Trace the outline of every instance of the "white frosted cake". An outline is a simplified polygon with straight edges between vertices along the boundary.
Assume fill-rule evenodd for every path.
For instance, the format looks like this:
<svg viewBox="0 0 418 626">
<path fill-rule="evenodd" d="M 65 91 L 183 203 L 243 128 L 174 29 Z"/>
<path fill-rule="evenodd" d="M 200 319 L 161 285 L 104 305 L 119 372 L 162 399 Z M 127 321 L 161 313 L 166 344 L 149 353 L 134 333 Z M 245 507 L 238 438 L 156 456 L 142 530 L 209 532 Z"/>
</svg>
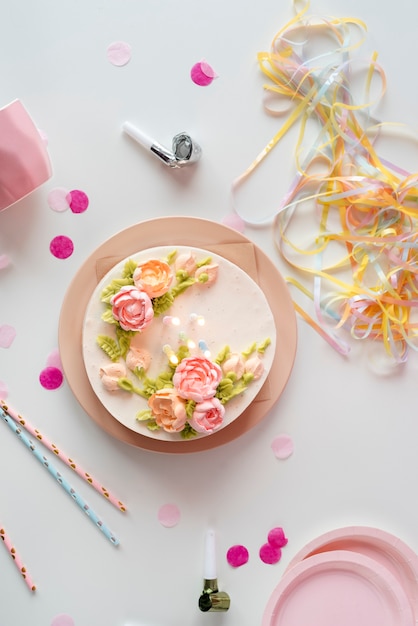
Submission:
<svg viewBox="0 0 418 626">
<path fill-rule="evenodd" d="M 238 417 L 256 397 L 265 382 L 273 361 L 276 344 L 276 334 L 274 318 L 264 294 L 255 282 L 240 268 L 223 257 L 199 248 L 180 246 L 164 246 L 141 251 L 115 265 L 100 282 L 93 293 L 86 310 L 83 328 L 82 347 L 86 372 L 95 394 L 112 416 L 128 428 L 149 437 L 171 441 L 207 436 L 225 427 Z"/>
</svg>

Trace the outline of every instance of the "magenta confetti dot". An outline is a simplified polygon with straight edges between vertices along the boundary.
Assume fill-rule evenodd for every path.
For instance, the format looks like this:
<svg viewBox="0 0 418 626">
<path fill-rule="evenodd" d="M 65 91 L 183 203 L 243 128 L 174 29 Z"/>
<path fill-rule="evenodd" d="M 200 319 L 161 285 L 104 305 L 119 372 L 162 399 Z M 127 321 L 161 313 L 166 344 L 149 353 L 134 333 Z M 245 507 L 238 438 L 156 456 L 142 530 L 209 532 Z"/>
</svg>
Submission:
<svg viewBox="0 0 418 626">
<path fill-rule="evenodd" d="M 110 63 L 116 66 L 124 66 L 130 61 L 131 57 L 131 47 L 127 42 L 117 41 L 110 44 L 107 49 L 107 57 Z"/>
<path fill-rule="evenodd" d="M 207 86 L 211 84 L 217 75 L 211 66 L 205 61 L 201 61 L 193 65 L 191 69 L 190 74 L 192 81 L 196 84 L 200 86 Z"/>
<path fill-rule="evenodd" d="M 277 527 L 270 530 L 268 534 L 268 543 L 274 547 L 281 548 L 287 545 L 288 541 L 282 528 L 281 527 Z"/>
<path fill-rule="evenodd" d="M 68 237 L 64 235 L 60 235 L 55 237 L 50 244 L 50 250 L 53 255 L 57 258 L 61 259 L 65 259 L 71 256 L 74 250 L 74 245 L 72 240 Z"/>
<path fill-rule="evenodd" d="M 66 614 L 59 614 L 52 619 L 50 626 L 75 626 L 75 623 L 73 619 L 70 615 Z"/>
<path fill-rule="evenodd" d="M 281 434 L 274 438 L 272 442 L 271 447 L 275 456 L 279 459 L 284 460 L 291 456 L 294 450 L 293 440 L 290 436 L 285 434 Z"/>
<path fill-rule="evenodd" d="M 12 344 L 16 336 L 16 331 L 14 327 L 6 324 L 0 326 L 0 348 L 9 348 Z"/>
<path fill-rule="evenodd" d="M 246 547 L 242 545 L 234 545 L 228 549 L 226 557 L 229 564 L 233 567 L 239 567 L 247 563 L 249 559 L 249 553 Z"/>
<path fill-rule="evenodd" d="M 177 505 L 169 503 L 161 506 L 158 511 L 158 519 L 161 524 L 166 527 L 172 527 L 179 523 L 180 517 L 180 511 Z"/>
<path fill-rule="evenodd" d="M 272 545 L 269 543 L 265 543 L 260 547 L 259 554 L 260 558 L 264 563 L 269 564 L 275 564 L 280 560 L 281 556 L 281 549 Z"/>
<path fill-rule="evenodd" d="M 83 212 L 87 209 L 89 204 L 89 200 L 87 194 L 80 190 L 73 190 L 68 193 L 67 199 L 72 212 L 77 214 Z"/>
<path fill-rule="evenodd" d="M 45 389 L 49 390 L 53 390 L 57 389 L 62 385 L 63 381 L 63 374 L 61 370 L 55 367 L 48 366 L 41 371 L 39 378 L 40 383 Z"/>
<path fill-rule="evenodd" d="M 57 212 L 63 212 L 69 209 L 70 205 L 67 197 L 69 193 L 68 189 L 58 187 L 53 189 L 48 193 L 47 200 L 49 207 L 53 210 Z"/>
<path fill-rule="evenodd" d="M 244 233 L 245 229 L 245 223 L 238 215 L 234 213 L 230 213 L 223 218 L 222 223 L 227 226 L 241 233 Z"/>
</svg>

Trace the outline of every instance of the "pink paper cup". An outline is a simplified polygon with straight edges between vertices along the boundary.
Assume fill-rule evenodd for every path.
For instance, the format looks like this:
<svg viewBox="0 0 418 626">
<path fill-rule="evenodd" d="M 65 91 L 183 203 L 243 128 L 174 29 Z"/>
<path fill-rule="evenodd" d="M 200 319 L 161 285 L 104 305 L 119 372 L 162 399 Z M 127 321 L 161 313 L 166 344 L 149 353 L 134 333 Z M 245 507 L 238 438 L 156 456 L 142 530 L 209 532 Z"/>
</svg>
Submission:
<svg viewBox="0 0 418 626">
<path fill-rule="evenodd" d="M 0 211 L 6 209 L 32 192 L 51 177 L 52 169 L 45 143 L 32 119 L 20 100 L 16 100 L 0 109 Z"/>
</svg>

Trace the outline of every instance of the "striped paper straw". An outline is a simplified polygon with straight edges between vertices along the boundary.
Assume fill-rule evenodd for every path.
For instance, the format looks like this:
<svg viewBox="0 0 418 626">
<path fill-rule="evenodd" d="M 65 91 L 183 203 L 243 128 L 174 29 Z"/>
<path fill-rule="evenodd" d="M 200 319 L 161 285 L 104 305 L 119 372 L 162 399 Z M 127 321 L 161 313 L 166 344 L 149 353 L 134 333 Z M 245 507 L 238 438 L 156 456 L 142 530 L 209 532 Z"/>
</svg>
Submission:
<svg viewBox="0 0 418 626">
<path fill-rule="evenodd" d="M 31 578 L 26 568 L 23 564 L 18 553 L 12 544 L 10 538 L 7 534 L 3 527 L 0 527 L 0 538 L 11 556 L 16 566 L 28 587 L 31 591 L 35 591 L 36 587 Z"/>
<path fill-rule="evenodd" d="M 119 541 L 113 533 L 104 522 L 74 489 L 68 482 L 57 470 L 54 466 L 39 450 L 32 441 L 27 436 L 20 426 L 0 407 L 0 416 L 17 436 L 33 454 L 36 458 L 48 471 L 57 481 L 60 485 L 75 502 L 79 507 L 102 532 L 111 543 L 118 545 Z"/>
<path fill-rule="evenodd" d="M 126 507 L 120 500 L 113 495 L 93 477 L 82 469 L 75 461 L 64 454 L 62 450 L 48 439 L 42 434 L 10 405 L 0 398 L 0 405 L 4 410 L 13 420 L 21 425 L 28 432 L 45 446 L 49 450 L 55 454 L 56 456 L 79 476 L 89 484 L 104 497 L 123 512 L 126 512 Z"/>
</svg>

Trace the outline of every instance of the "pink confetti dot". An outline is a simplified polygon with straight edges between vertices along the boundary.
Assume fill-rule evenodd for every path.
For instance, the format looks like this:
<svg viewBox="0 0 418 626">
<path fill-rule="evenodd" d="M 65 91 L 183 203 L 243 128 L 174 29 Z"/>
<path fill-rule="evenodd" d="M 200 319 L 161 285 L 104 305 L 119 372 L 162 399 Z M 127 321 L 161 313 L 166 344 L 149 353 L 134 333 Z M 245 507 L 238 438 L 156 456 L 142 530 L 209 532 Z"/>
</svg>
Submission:
<svg viewBox="0 0 418 626">
<path fill-rule="evenodd" d="M 4 255 L 0 255 L 0 269 L 4 269 L 10 265 L 10 259 L 7 255 L 3 254 Z"/>
<path fill-rule="evenodd" d="M 40 383 L 45 389 L 49 390 L 53 390 L 57 389 L 62 385 L 63 381 L 63 374 L 61 370 L 55 367 L 48 366 L 41 371 L 39 378 Z"/>
<path fill-rule="evenodd" d="M 270 530 L 268 534 L 268 543 L 274 547 L 281 548 L 288 544 L 288 540 L 286 537 L 282 528 L 281 527 L 277 527 Z"/>
<path fill-rule="evenodd" d="M 246 547 L 242 545 L 234 545 L 228 549 L 226 557 L 229 564 L 233 567 L 239 567 L 247 563 L 249 559 L 249 553 Z"/>
<path fill-rule="evenodd" d="M 200 86 L 206 86 L 210 85 L 217 76 L 216 72 L 213 69 L 206 61 L 203 60 L 195 64 L 194 64 L 190 72 L 191 80 L 196 84 Z"/>
<path fill-rule="evenodd" d="M 161 524 L 166 527 L 172 527 L 178 524 L 180 517 L 180 511 L 176 504 L 165 504 L 160 507 L 158 511 L 158 519 Z"/>
<path fill-rule="evenodd" d="M 7 324 L 0 326 L 0 348 L 9 348 L 12 344 L 16 336 L 16 331 L 14 327 Z"/>
<path fill-rule="evenodd" d="M 62 365 L 59 350 L 57 349 L 53 349 L 47 357 L 46 364 L 50 367 L 54 367 L 62 371 Z"/>
<path fill-rule="evenodd" d="M 1 397 L 4 401 L 8 396 L 8 387 L 5 382 L 0 380 L 0 399 Z"/>
<path fill-rule="evenodd" d="M 110 63 L 116 66 L 124 66 L 130 61 L 131 57 L 131 47 L 128 43 L 120 41 L 116 41 L 109 45 L 107 49 L 107 57 Z"/>
<path fill-rule="evenodd" d="M 75 626 L 75 623 L 72 617 L 67 614 L 62 614 L 55 616 L 51 622 L 50 626 Z"/>
<path fill-rule="evenodd" d="M 85 192 L 78 190 L 73 190 L 68 193 L 67 199 L 72 212 L 77 214 L 84 212 L 88 208 L 89 202 L 88 196 Z"/>
<path fill-rule="evenodd" d="M 234 213 L 230 213 L 223 218 L 222 223 L 227 226 L 241 233 L 244 233 L 245 229 L 245 223 L 238 215 Z"/>
<path fill-rule="evenodd" d="M 281 556 L 281 549 L 272 545 L 269 543 L 265 543 L 260 547 L 259 554 L 260 558 L 264 563 L 269 564 L 275 564 L 280 560 Z"/>
<path fill-rule="evenodd" d="M 291 456 L 294 450 L 293 440 L 290 436 L 285 434 L 281 434 L 274 438 L 272 442 L 271 447 L 276 458 L 283 460 Z"/>
<path fill-rule="evenodd" d="M 48 193 L 47 200 L 49 207 L 53 210 L 57 212 L 63 212 L 69 209 L 70 205 L 67 197 L 69 192 L 64 188 L 58 187 L 53 189 Z"/>
<path fill-rule="evenodd" d="M 50 250 L 53 255 L 57 258 L 61 259 L 65 259 L 71 256 L 74 250 L 74 246 L 73 242 L 69 237 L 62 235 L 56 237 L 51 241 L 50 246 Z"/>
</svg>

